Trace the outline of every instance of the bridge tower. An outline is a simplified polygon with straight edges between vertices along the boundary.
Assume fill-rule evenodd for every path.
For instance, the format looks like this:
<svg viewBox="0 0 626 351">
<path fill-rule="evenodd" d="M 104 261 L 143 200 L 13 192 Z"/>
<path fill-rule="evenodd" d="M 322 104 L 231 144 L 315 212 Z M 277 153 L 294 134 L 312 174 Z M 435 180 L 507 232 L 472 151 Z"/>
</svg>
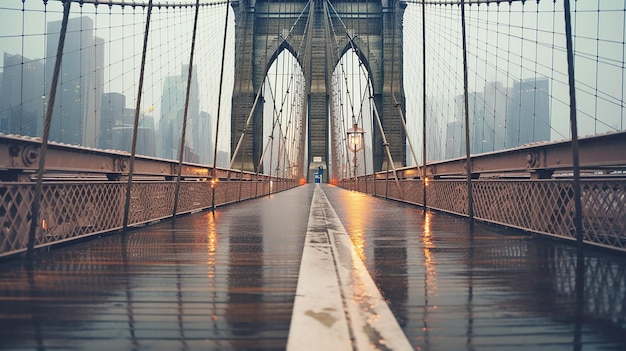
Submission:
<svg viewBox="0 0 626 351">
<path fill-rule="evenodd" d="M 403 1 L 391 0 L 332 1 L 316 0 L 271 1 L 265 0 L 240 0 L 231 2 L 235 15 L 235 76 L 231 125 L 231 149 L 233 153 L 244 129 L 247 135 L 234 160 L 234 167 L 250 171 L 255 171 L 263 150 L 263 120 L 262 95 L 253 111 L 254 101 L 270 66 L 283 50 L 287 50 L 295 56 L 304 74 L 306 97 L 305 119 L 307 128 L 307 165 L 303 165 L 305 148 L 303 144 L 298 159 L 303 170 L 302 174 L 310 179 L 320 166 L 328 170 L 330 153 L 329 146 L 329 106 L 331 93 L 331 77 L 334 69 L 344 53 L 352 51 L 358 55 L 368 72 L 372 83 L 373 97 L 396 168 L 406 165 L 406 137 L 400 117 L 404 115 L 405 103 L 403 80 L 402 19 L 406 5 Z M 373 156 L 374 170 L 384 170 L 390 168 L 379 128 L 374 120 L 373 143 Z M 252 119 L 248 127 L 244 127 L 251 114 Z"/>
</svg>

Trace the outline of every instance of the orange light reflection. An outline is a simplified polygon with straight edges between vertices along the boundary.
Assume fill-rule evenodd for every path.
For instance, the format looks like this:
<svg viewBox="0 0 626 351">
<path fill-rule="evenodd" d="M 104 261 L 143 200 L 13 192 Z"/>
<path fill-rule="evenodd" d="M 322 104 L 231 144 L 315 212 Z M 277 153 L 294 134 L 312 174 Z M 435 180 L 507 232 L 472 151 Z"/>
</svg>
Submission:
<svg viewBox="0 0 626 351">
<path fill-rule="evenodd" d="M 429 295 L 436 292 L 437 288 L 436 279 L 437 274 L 436 269 L 436 264 L 434 255 L 431 250 L 435 249 L 435 245 L 433 239 L 433 234 L 431 230 L 431 221 L 433 216 L 431 212 L 426 212 L 424 219 L 422 240 L 423 244 L 425 279 L 425 283 L 426 293 Z"/>
<path fill-rule="evenodd" d="M 362 206 L 363 201 L 368 201 L 368 197 L 356 192 L 345 192 L 344 202 L 346 203 L 347 213 L 346 223 L 348 227 L 347 229 L 358 257 L 365 262 L 366 258 L 365 249 L 366 244 L 364 239 L 365 233 L 365 219 L 370 217 L 369 206 Z"/>
<path fill-rule="evenodd" d="M 208 227 L 207 234 L 207 249 L 208 255 L 207 259 L 208 271 L 208 278 L 215 278 L 215 260 L 216 252 L 218 245 L 218 238 L 216 228 L 216 217 L 218 214 L 214 212 L 207 212 Z"/>
</svg>

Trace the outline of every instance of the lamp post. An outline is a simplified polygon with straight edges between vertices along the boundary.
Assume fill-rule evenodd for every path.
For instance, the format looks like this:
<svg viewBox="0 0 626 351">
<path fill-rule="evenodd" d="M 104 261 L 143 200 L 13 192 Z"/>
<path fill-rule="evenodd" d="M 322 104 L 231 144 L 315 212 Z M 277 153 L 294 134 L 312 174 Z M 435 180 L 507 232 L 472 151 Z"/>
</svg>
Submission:
<svg viewBox="0 0 626 351">
<path fill-rule="evenodd" d="M 363 149 L 364 145 L 364 135 L 365 133 L 362 128 L 359 128 L 357 124 L 353 123 L 353 127 L 347 130 L 348 144 L 350 149 L 353 153 L 353 173 L 355 181 L 355 186 L 357 181 L 357 152 Z"/>
</svg>

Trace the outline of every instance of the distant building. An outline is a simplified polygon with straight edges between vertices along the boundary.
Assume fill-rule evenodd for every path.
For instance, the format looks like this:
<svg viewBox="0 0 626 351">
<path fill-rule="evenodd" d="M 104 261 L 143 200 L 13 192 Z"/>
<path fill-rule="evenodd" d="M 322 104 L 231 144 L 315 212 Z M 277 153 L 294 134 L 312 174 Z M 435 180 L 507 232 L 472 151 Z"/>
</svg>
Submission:
<svg viewBox="0 0 626 351">
<path fill-rule="evenodd" d="M 469 101 L 469 113 L 470 135 L 470 151 L 472 154 L 476 154 L 493 151 L 493 128 L 491 119 L 485 119 L 485 103 L 483 93 L 475 92 L 468 93 Z M 465 149 L 463 148 L 463 153 Z"/>
<path fill-rule="evenodd" d="M 183 65 L 180 75 L 166 77 L 164 81 L 161 102 L 161 117 L 159 125 L 159 130 L 160 148 L 157 155 L 164 158 L 177 160 L 179 157 L 180 143 L 185 110 L 185 101 L 187 90 L 188 65 Z M 201 144 L 200 136 L 193 132 L 200 120 L 197 75 L 195 69 L 192 74 L 191 86 L 187 114 L 187 132 L 185 138 L 185 147 L 191 150 L 183 152 L 183 158 L 186 162 L 185 155 L 190 155 L 190 163 L 193 159 L 200 158 L 194 148 Z"/>
<path fill-rule="evenodd" d="M 99 148 L 106 149 L 121 150 L 131 152 L 132 142 L 132 132 L 134 123 L 135 109 L 126 107 L 126 98 L 123 94 L 117 93 L 105 93 L 102 99 L 102 108 L 100 124 L 100 129 Z M 147 156 L 156 156 L 156 141 L 153 117 L 145 114 L 139 114 L 139 121 L 137 139 L 136 154 Z"/>
<path fill-rule="evenodd" d="M 133 121 L 129 118 L 126 107 L 126 96 L 120 93 L 106 93 L 102 95 L 100 123 L 100 138 L 97 146 L 102 149 L 117 149 L 113 142 L 113 129 L 125 125 L 132 125 Z"/>
<path fill-rule="evenodd" d="M 103 79 L 104 51 L 104 39 L 94 37 L 93 20 L 87 16 L 69 19 L 60 74 L 50 132 L 50 140 L 72 144 L 77 144 L 94 147 L 98 147 L 98 134 L 100 123 Z M 47 33 L 46 57 L 52 58 L 56 57 L 61 21 L 48 22 Z M 47 59 L 45 70 L 45 84 L 46 92 L 50 91 L 53 72 L 55 63 L 55 59 Z M 42 131 L 43 119 L 39 126 Z"/>
<path fill-rule="evenodd" d="M 468 94 L 469 121 L 470 129 L 470 152 L 474 154 L 486 152 L 493 144 L 493 133 L 489 130 L 493 129 L 490 125 L 490 121 L 485 119 L 484 107 L 485 105 L 483 94 L 476 92 L 472 92 Z M 447 124 L 446 133 L 446 159 L 454 158 L 466 155 L 465 126 L 465 107 L 463 95 L 458 95 L 455 101 L 455 117 L 454 121 Z"/>
<path fill-rule="evenodd" d="M 41 97 L 45 95 L 44 91 L 43 78 L 44 66 L 42 60 L 31 60 L 20 55 L 12 55 L 4 52 L 4 68 L 0 85 L 0 132 L 8 134 L 15 134 L 31 136 L 38 136 L 38 121 L 42 120 L 44 115 L 44 102 Z"/>
<path fill-rule="evenodd" d="M 484 99 L 485 103 L 484 108 L 484 117 L 486 125 L 489 129 L 489 132 L 493 134 L 492 143 L 487 143 L 485 146 L 485 152 L 492 151 L 501 150 L 505 148 L 505 124 L 507 116 L 507 103 L 508 87 L 504 87 L 502 83 L 497 81 L 487 83 L 484 90 Z"/>
<path fill-rule="evenodd" d="M 550 136 L 551 128 L 549 80 L 545 77 L 537 78 L 533 78 L 515 82 L 509 98 L 507 110 L 506 133 L 506 148 L 519 146 L 527 143 L 541 141 L 550 141 Z"/>
<path fill-rule="evenodd" d="M 156 156 L 156 147 L 154 129 L 140 126 L 137 131 L 136 155 L 152 156 Z M 112 142 L 115 150 L 120 150 L 130 152 L 132 151 L 132 145 L 133 125 L 124 125 L 112 128 Z"/>
<path fill-rule="evenodd" d="M 174 160 L 178 158 L 182 130 L 185 92 L 186 90 L 182 76 L 179 75 L 175 76 L 169 76 L 165 78 L 163 86 L 163 92 L 161 98 L 161 117 L 159 125 L 159 129 L 160 149 L 157 156 Z"/>
<path fill-rule="evenodd" d="M 446 158 L 446 140 L 442 138 L 431 137 L 442 134 L 441 133 L 446 131 L 446 126 L 440 126 L 445 120 L 440 109 L 445 103 L 442 99 L 429 98 L 427 101 L 427 124 L 426 126 L 427 130 L 427 143 L 426 150 L 427 160 L 431 161 L 436 160 L 442 160 Z M 408 148 L 406 152 L 411 152 Z M 420 164 L 423 160 L 419 160 Z"/>
<path fill-rule="evenodd" d="M 213 148 L 214 140 L 212 136 L 211 114 L 205 111 L 201 111 L 196 119 L 194 119 L 192 124 L 193 148 L 199 157 L 199 162 L 205 164 L 212 163 L 213 155 Z"/>
<path fill-rule="evenodd" d="M 465 131 L 464 122 L 459 120 L 455 120 L 452 122 L 447 123 L 446 128 L 445 156 L 446 159 L 450 159 L 459 157 L 465 154 L 466 147 L 465 146 Z"/>
</svg>

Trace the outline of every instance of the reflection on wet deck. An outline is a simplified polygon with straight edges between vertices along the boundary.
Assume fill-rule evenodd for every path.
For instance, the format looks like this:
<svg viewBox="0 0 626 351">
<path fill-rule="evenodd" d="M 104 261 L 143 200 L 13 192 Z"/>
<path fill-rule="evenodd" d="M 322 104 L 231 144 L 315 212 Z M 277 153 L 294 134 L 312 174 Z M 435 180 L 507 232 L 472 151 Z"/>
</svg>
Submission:
<svg viewBox="0 0 626 351">
<path fill-rule="evenodd" d="M 0 262 L 0 349 L 252 349 L 285 349 L 314 184 L 279 194 L 177 219 L 175 223 L 165 222 L 123 235 L 114 235 L 40 254 L 32 264 L 14 261 Z M 350 235 L 357 255 L 362 259 L 415 350 L 433 350 L 560 350 L 626 349 L 626 259 L 591 250 L 579 255 L 573 246 L 477 224 L 471 232 L 465 220 L 332 187 L 322 187 Z"/>
</svg>

